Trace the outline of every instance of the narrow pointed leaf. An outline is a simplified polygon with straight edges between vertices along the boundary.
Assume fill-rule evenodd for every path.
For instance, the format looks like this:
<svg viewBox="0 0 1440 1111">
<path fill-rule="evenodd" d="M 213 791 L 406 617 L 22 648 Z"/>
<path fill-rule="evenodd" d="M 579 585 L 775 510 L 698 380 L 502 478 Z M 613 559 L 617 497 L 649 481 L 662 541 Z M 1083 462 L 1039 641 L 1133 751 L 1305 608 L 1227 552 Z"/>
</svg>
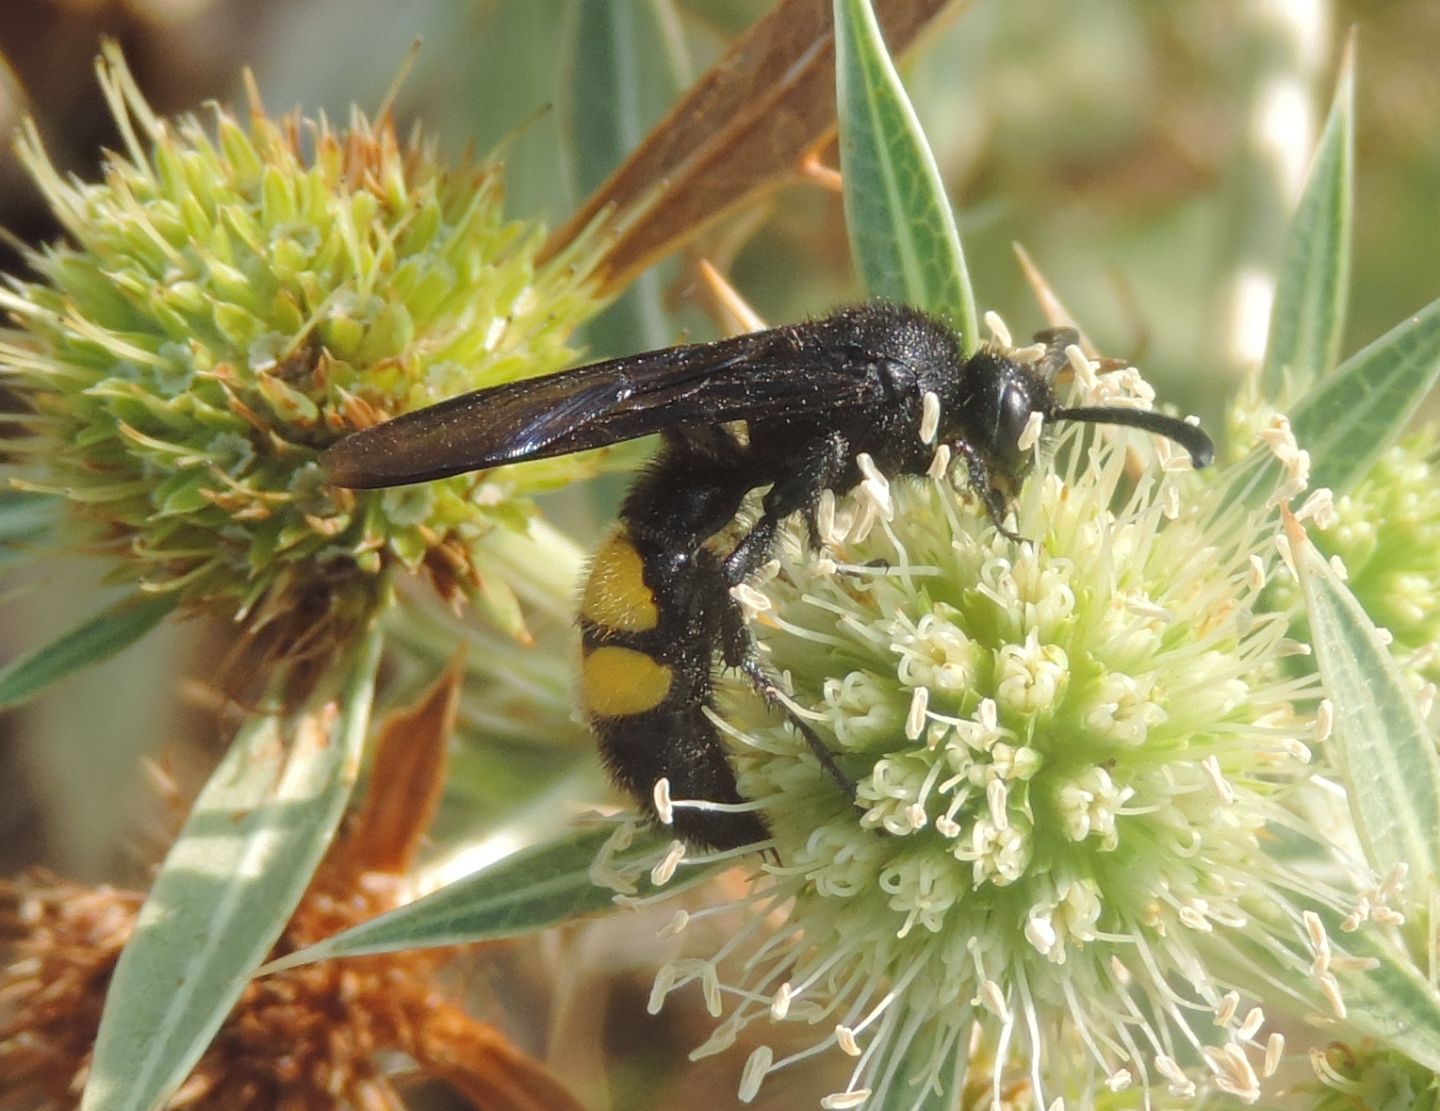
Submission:
<svg viewBox="0 0 1440 1111">
<path fill-rule="evenodd" d="M 578 916 L 606 913 L 615 910 L 615 892 L 594 882 L 590 868 L 614 830 L 608 827 L 573 831 L 552 842 L 525 849 L 400 908 L 269 964 L 261 972 L 275 971 L 321 959 L 478 942 L 514 936 L 566 922 Z M 657 856 L 668 840 L 644 831 L 627 851 L 616 855 L 615 863 L 621 866 Z M 712 869 L 699 867 L 683 870 L 664 890 L 677 892 L 712 875 Z M 646 880 L 639 885 L 646 894 L 656 891 Z"/>
<path fill-rule="evenodd" d="M 1338 494 L 1344 492 L 1367 472 L 1378 457 L 1399 437 L 1440 376 L 1440 301 L 1433 302 L 1345 361 L 1306 393 L 1290 412 L 1293 431 L 1299 446 L 1309 452 L 1312 462 L 1310 487 L 1329 487 Z M 1260 505 L 1270 496 L 1280 478 L 1280 465 L 1262 445 L 1231 472 L 1229 496 L 1250 505 Z"/>
<path fill-rule="evenodd" d="M 1303 392 L 1335 365 L 1343 336 L 1350 264 L 1354 163 L 1354 112 L 1353 51 L 1346 51 L 1328 119 L 1313 158 L 1302 195 L 1288 232 L 1285 255 L 1278 278 L 1261 381 L 1263 396 L 1275 402 Z"/>
<path fill-rule="evenodd" d="M 846 219 L 856 266 L 870 295 L 914 305 L 950 320 L 968 351 L 975 346 L 977 333 L 974 301 L 953 216 L 935 161 L 887 50 L 869 0 L 835 0 L 837 107 Z"/>
<path fill-rule="evenodd" d="M 691 77 L 682 33 L 672 0 L 644 0 L 620 3 L 609 0 L 581 0 L 572 6 L 574 56 L 568 71 L 569 117 L 577 185 L 582 196 L 597 188 L 643 140 L 646 133 L 678 96 Z M 610 355 L 665 346 L 675 340 L 662 299 L 662 277 L 652 270 L 641 274 L 622 295 L 585 329 L 591 350 Z"/>
<path fill-rule="evenodd" d="M 145 635 L 176 607 L 178 595 L 138 593 L 115 604 L 43 647 L 16 660 L 0 672 L 0 707 L 12 706 L 25 701 L 71 673 L 113 656 Z"/>
<path fill-rule="evenodd" d="M 1407 866 L 1414 899 L 1420 905 L 1428 905 L 1427 891 L 1437 875 L 1437 854 L 1440 850 L 1435 821 L 1440 812 L 1440 761 L 1432 735 L 1402 673 L 1360 603 L 1309 542 L 1300 527 L 1287 514 L 1287 531 L 1306 602 L 1316 661 L 1334 712 L 1333 752 L 1342 771 L 1352 817 L 1371 866 L 1381 876 L 1389 875 L 1398 864 Z"/>
<path fill-rule="evenodd" d="M 165 1104 L 201 1056 L 242 991 L 248 971 L 264 957 L 282 931 L 329 844 L 353 787 L 370 710 L 381 637 L 372 631 L 351 660 L 339 703 L 313 708 L 289 737 L 279 716 L 254 716 L 248 721 L 196 801 L 155 882 L 113 974 L 82 1105 L 83 1111 L 150 1111 Z"/>
</svg>

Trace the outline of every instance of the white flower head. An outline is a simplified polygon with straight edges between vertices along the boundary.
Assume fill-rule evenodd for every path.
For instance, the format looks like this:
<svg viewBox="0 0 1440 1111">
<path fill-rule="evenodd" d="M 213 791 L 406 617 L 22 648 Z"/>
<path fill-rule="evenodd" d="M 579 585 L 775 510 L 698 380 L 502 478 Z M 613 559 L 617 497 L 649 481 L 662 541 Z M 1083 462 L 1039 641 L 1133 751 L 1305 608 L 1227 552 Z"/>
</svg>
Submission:
<svg viewBox="0 0 1440 1111">
<path fill-rule="evenodd" d="M 1235 1000 L 1240 931 L 1303 950 L 1304 926 L 1290 896 L 1296 881 L 1264 848 L 1266 825 L 1296 822 L 1281 803 L 1302 769 L 1296 740 L 1307 728 L 1289 704 L 1315 691 L 1274 665 L 1284 647 L 1284 619 L 1256 615 L 1253 557 L 1270 558 L 1274 548 L 1249 517 L 1217 513 L 1194 478 L 1147 463 L 1137 478 L 1125 468 L 1130 434 L 1069 428 L 1057 446 L 1062 465 L 1033 475 L 1013 503 L 1020 544 L 1000 534 L 970 494 L 936 478 L 891 482 L 892 509 L 860 539 L 832 529 L 829 551 L 811 552 L 798 525 L 783 539 L 779 572 L 759 586 L 769 601 L 750 621 L 768 669 L 786 676 L 796 710 L 825 741 L 856 788 L 851 799 L 821 767 L 799 734 L 737 681 L 722 698 L 721 713 L 747 740 L 737 755 L 741 793 L 761 804 L 775 844 L 725 956 L 749 954 L 722 977 L 727 1030 L 797 1021 L 814 1025 L 817 1048 L 834 1047 L 855 1057 L 839 1106 L 909 1107 L 977 1061 L 993 1060 L 996 1077 L 1017 1060 L 1029 1070 L 1038 1106 L 1079 1084 L 1182 1096 L 1209 1089 L 1256 1099 L 1267 1034 Z M 747 1094 L 792 1059 L 766 1058 L 746 1071 Z M 861 517 L 841 496 L 833 520 Z M 666 976 L 670 991 L 700 975 Z M 1235 958 L 1212 968 L 1201 951 Z M 1278 719 L 1296 722 L 1295 737 L 1273 726 Z"/>
</svg>

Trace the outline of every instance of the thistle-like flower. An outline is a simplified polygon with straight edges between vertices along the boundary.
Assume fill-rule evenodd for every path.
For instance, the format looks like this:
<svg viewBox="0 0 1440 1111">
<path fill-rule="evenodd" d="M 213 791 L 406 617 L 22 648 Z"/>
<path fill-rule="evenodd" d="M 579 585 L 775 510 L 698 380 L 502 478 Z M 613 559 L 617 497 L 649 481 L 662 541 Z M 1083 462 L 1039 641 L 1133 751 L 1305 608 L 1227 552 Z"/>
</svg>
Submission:
<svg viewBox="0 0 1440 1111">
<path fill-rule="evenodd" d="M 1332 511 L 1316 516 L 1308 531 L 1317 548 L 1343 568 L 1349 587 L 1373 621 L 1392 635 L 1392 651 L 1427 703 L 1433 701 L 1435 683 L 1440 680 L 1440 478 L 1436 472 L 1436 429 L 1430 428 L 1409 436 L 1386 451 L 1350 492 L 1334 499 Z"/>
<path fill-rule="evenodd" d="M 525 494 L 580 472 L 575 461 L 454 479 L 409 490 L 358 494 L 329 487 L 315 457 L 347 431 L 478 386 L 556 370 L 572 358 L 565 339 L 598 305 L 592 289 L 593 239 L 540 264 L 540 229 L 504 219 L 499 163 L 444 168 L 426 142 L 399 140 L 387 112 L 373 122 L 356 113 L 345 130 L 321 120 L 267 118 L 252 87 L 247 120 L 216 107 L 212 129 L 189 117 L 172 123 L 154 116 L 113 48 L 99 67 L 100 81 L 124 140 L 124 152 L 109 155 L 99 184 L 65 179 L 51 165 L 32 126 L 22 137 L 19 152 L 70 238 L 27 256 L 40 281 L 13 281 L 0 298 L 16 326 L 0 335 L 0 363 L 33 411 L 22 419 L 32 436 L 9 444 L 22 458 L 14 479 L 31 489 L 59 494 L 90 527 L 88 539 L 116 561 L 110 576 L 244 622 L 249 631 L 279 624 L 287 653 L 326 648 L 327 633 L 369 611 L 388 568 L 423 569 L 451 599 L 490 591 L 477 564 L 476 541 L 497 523 L 516 525 L 529 514 Z"/>
<path fill-rule="evenodd" d="M 768 575 L 739 590 L 770 673 L 786 677 L 789 709 L 822 736 L 856 786 L 853 802 L 819 766 L 797 733 L 737 681 L 721 706 L 735 744 L 741 792 L 761 809 L 774 839 L 737 937 L 712 959 L 675 962 L 661 970 L 652 1002 L 697 979 L 717 1016 L 728 993 L 734 1007 L 698 1055 L 721 1051 L 752 1023 L 805 1022 L 819 1031 L 813 1048 L 779 1062 L 762 1046 L 745 1066 L 740 1095 L 752 1098 L 767 1073 L 830 1046 L 856 1058 L 849 1084 L 824 1105 L 905 1108 L 957 1087 L 970 1061 L 994 1060 L 995 1103 L 1010 1062 L 1021 1061 L 1037 1105 L 1094 1087 L 1188 1096 L 1208 1087 L 1254 1100 L 1282 1048 L 1246 988 L 1305 977 L 1313 927 L 1295 893 L 1339 907 L 1345 898 L 1266 853 L 1273 831 L 1313 835 L 1284 805 L 1308 760 L 1309 721 L 1293 707 L 1315 693 L 1312 680 L 1289 677 L 1276 663 L 1289 648 L 1284 618 L 1255 611 L 1275 544 L 1250 517 L 1218 513 L 1179 460 L 1162 453 L 1131 474 L 1120 442 L 1070 429 L 1058 442 L 1057 466 L 1040 468 L 1015 499 L 1016 544 L 945 477 L 890 486 L 874 476 L 852 495 L 821 505 L 822 551 L 791 531 Z M 1145 388 L 1130 371 L 1090 380 L 1109 404 Z"/>
</svg>

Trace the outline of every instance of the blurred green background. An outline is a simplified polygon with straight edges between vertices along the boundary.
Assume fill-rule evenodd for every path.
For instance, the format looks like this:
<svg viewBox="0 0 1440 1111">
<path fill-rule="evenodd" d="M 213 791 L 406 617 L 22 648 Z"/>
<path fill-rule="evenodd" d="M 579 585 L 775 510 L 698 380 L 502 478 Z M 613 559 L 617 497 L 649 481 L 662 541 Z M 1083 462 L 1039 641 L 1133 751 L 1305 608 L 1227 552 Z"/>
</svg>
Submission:
<svg viewBox="0 0 1440 1111">
<path fill-rule="evenodd" d="M 1365 344 L 1440 292 L 1440 5 L 1431 0 L 974 0 L 928 36 L 907 60 L 906 78 L 954 199 L 981 309 L 1001 311 L 1018 337 L 1043 324 L 1011 250 L 1022 242 L 1103 353 L 1139 361 L 1163 397 L 1218 424 L 1225 399 L 1258 352 L 1255 327 L 1236 299 L 1276 264 L 1311 142 L 1325 113 L 1346 29 L 1359 27 L 1356 229 L 1347 352 Z M 100 35 L 118 38 L 152 104 L 164 113 L 194 110 L 209 99 L 239 102 L 241 67 L 249 67 L 271 113 L 297 108 L 343 121 L 352 105 L 379 106 L 416 38 L 423 44 L 396 102 L 401 123 L 419 121 L 446 151 L 505 149 L 511 213 L 560 223 L 674 95 L 769 5 L 765 0 L 119 0 L 3 0 L 0 12 L 0 131 L 33 114 L 57 163 L 84 178 L 96 175 L 100 147 L 118 143 L 92 71 Z M 80 879 L 140 882 L 173 820 L 138 771 L 142 754 L 161 760 L 185 789 L 199 781 L 227 734 L 200 688 L 224 645 L 174 625 L 111 662 L 63 683 L 33 705 L 0 718 L 0 868 L 43 862 Z M 780 190 L 754 213 L 712 229 L 700 245 L 768 321 L 793 320 L 855 297 L 838 195 L 801 183 Z M 4 579 L 0 662 L 67 629 L 102 604 L 94 565 L 61 559 Z M 698 305 L 692 264 L 671 261 L 586 337 L 594 354 L 612 354 L 714 333 Z M 642 1021 L 644 980 L 612 1012 L 633 1017 L 620 1056 L 645 1076 L 644 1053 L 674 1063 L 704 1034 L 684 1023 Z M 56 229 L 9 149 L 0 152 L 0 224 L 20 243 L 43 243 Z M 585 22 L 607 6 L 633 5 L 664 46 L 632 53 Z M 557 516 L 581 533 L 608 516 L 621 485 L 615 480 L 558 505 Z M 633 77 L 615 103 L 583 94 L 618 73 Z M 734 1060 L 704 1065 L 732 1088 Z M 787 1081 L 767 1086 L 763 1099 L 785 1107 Z M 20 265 L 13 243 L 0 245 L 7 270 Z"/>
</svg>

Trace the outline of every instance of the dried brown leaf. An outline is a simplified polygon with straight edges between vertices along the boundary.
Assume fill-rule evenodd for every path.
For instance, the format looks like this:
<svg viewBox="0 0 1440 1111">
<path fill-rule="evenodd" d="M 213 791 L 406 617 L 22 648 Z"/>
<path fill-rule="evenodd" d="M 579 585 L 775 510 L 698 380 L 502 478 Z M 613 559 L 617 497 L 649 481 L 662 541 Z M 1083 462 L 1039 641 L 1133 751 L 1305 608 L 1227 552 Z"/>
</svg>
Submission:
<svg viewBox="0 0 1440 1111">
<path fill-rule="evenodd" d="M 426 1043 L 419 1048 L 428 1074 L 441 1078 L 478 1108 L 488 1111 L 584 1111 L 584 1107 L 543 1064 L 514 1047 L 499 1031 L 475 1022 L 462 1012 L 447 1005 L 437 1008 L 428 1026 Z"/>
<path fill-rule="evenodd" d="M 365 801 L 345 845 L 349 860 L 358 870 L 399 874 L 406 871 L 439 803 L 444 783 L 448 741 L 455 721 L 462 682 L 464 649 L 457 652 L 443 673 L 413 705 L 389 714 L 380 729 L 375 760 Z"/>
<path fill-rule="evenodd" d="M 781 0 L 772 11 L 747 31 L 668 113 L 627 160 L 549 240 L 542 254 L 554 256 L 608 211 L 614 236 L 598 274 L 607 293 L 622 287 L 657 258 L 677 248 L 718 217 L 791 177 L 802 176 L 808 159 L 831 138 L 835 129 L 834 37 L 831 0 Z M 951 0 L 872 0 L 891 52 L 901 53 Z"/>
</svg>

